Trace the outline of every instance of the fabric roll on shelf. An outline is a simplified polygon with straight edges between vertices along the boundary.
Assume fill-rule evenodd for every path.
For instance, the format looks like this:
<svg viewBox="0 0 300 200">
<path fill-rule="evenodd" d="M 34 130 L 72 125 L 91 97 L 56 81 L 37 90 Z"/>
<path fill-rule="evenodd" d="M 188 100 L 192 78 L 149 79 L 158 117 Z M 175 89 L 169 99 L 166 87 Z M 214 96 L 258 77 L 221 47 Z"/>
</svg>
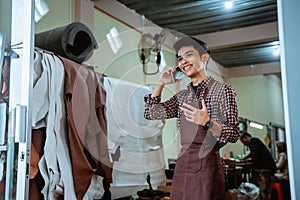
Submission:
<svg viewBox="0 0 300 200">
<path fill-rule="evenodd" d="M 35 46 L 43 49 L 49 51 L 53 52 L 61 56 L 71 60 L 79 64 L 91 57 L 94 49 L 98 48 L 97 42 L 90 29 L 85 25 L 76 21 L 65 26 L 59 27 L 43 32 L 35 34 Z"/>
</svg>

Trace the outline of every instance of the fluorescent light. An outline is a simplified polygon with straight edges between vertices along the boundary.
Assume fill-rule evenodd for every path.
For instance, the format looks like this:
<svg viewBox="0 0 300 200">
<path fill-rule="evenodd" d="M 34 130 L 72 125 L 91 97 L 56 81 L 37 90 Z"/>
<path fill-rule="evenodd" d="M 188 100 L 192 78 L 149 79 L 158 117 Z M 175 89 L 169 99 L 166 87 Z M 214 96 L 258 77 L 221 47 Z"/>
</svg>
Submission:
<svg viewBox="0 0 300 200">
<path fill-rule="evenodd" d="M 249 125 L 254 128 L 261 129 L 263 129 L 263 125 L 253 122 L 250 122 Z"/>
<path fill-rule="evenodd" d="M 231 1 L 226 1 L 224 4 L 225 8 L 229 9 L 232 8 L 233 4 Z"/>
</svg>

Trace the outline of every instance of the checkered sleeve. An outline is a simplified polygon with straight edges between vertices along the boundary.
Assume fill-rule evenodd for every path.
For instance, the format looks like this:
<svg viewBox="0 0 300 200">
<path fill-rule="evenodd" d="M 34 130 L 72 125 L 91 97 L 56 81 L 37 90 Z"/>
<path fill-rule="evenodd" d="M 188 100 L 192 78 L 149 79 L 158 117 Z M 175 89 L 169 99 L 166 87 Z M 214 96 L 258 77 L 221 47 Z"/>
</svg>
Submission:
<svg viewBox="0 0 300 200">
<path fill-rule="evenodd" d="M 229 142 L 234 143 L 239 139 L 239 129 L 238 110 L 236 100 L 236 94 L 234 90 L 230 85 L 226 84 L 223 97 L 226 97 L 221 99 L 222 103 L 220 107 L 221 108 L 222 122 L 222 131 L 221 135 L 218 139 L 220 146 L 223 146 Z"/>
<path fill-rule="evenodd" d="M 161 102 L 161 96 L 151 97 L 151 94 L 144 96 L 145 105 L 144 114 L 145 119 L 153 120 L 166 119 L 177 117 L 178 113 L 178 100 L 176 95 L 175 95 L 168 100 L 164 102 Z"/>
</svg>

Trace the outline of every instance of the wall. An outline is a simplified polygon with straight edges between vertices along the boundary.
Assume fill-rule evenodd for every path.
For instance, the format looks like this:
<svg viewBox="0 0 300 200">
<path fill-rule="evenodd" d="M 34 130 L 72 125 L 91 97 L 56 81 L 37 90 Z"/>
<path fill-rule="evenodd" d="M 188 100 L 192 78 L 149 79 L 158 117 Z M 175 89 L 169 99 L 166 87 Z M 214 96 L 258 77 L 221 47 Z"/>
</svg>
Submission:
<svg viewBox="0 0 300 200">
<path fill-rule="evenodd" d="M 237 94 L 237 100 L 238 104 L 239 116 L 245 118 L 266 124 L 269 124 L 269 122 L 275 122 L 279 124 L 284 125 L 284 119 L 282 91 L 281 84 L 281 80 L 275 75 L 257 75 L 259 76 L 242 77 L 238 78 L 234 78 L 226 80 L 231 84 L 235 90 Z M 230 144 L 223 148 L 221 153 L 222 155 L 226 154 L 229 155 L 229 151 L 233 151 L 235 155 L 242 154 L 243 152 L 243 146 L 239 140 L 236 144 Z M 254 136 L 260 138 L 263 142 L 267 132 L 266 128 L 261 130 L 254 128 L 248 126 L 248 132 Z"/>
<path fill-rule="evenodd" d="M 154 75 L 145 75 L 142 69 L 142 65 L 139 59 L 138 52 L 138 45 L 141 35 L 140 33 L 124 25 L 98 10 L 95 10 L 95 15 L 94 19 L 95 23 L 94 28 L 95 35 L 99 44 L 99 48 L 94 53 L 94 63 L 97 65 L 96 70 L 105 74 L 105 75 L 140 84 L 145 84 L 155 86 L 159 76 L 159 73 Z M 166 163 L 168 158 L 176 158 L 180 147 L 179 134 L 177 126 L 177 119 L 171 119 L 166 121 L 165 127 L 163 130 L 163 141 Z M 117 54 L 113 53 L 106 39 L 106 34 L 114 25 L 118 30 L 121 38 L 123 42 L 123 46 Z M 184 79 L 180 84 L 167 86 L 164 90 L 162 96 L 162 100 L 166 100 L 173 95 L 180 89 L 186 88 L 189 81 L 190 80 Z M 175 56 L 173 51 L 166 47 L 163 47 L 163 52 L 166 62 L 166 69 L 175 65 Z M 153 57 L 148 64 L 149 71 L 155 71 L 157 67 Z M 218 80 L 222 80 L 223 79 L 214 73 L 210 72 L 209 74 Z M 213 68 L 215 62 L 211 59 L 207 68 Z"/>
<path fill-rule="evenodd" d="M 11 28 L 11 21 L 12 3 L 11 1 L 3 1 L 1 0 L 0 3 L 0 32 L 5 33 L 6 35 L 6 43 L 8 43 L 12 40 L 10 40 Z"/>
<path fill-rule="evenodd" d="M 138 45 L 141 35 L 140 33 L 122 24 L 98 10 L 95 10 L 95 23 L 94 27 L 95 35 L 99 44 L 99 48 L 95 51 L 93 56 L 95 65 L 97 65 L 96 70 L 103 73 L 108 76 L 117 78 L 139 84 L 145 84 L 154 86 L 158 79 L 159 73 L 154 75 L 145 75 L 143 72 L 143 67 L 139 59 L 138 49 Z M 168 120 L 163 131 L 163 142 L 166 159 L 170 157 L 175 158 L 179 150 L 178 141 L 178 133 L 176 124 L 176 120 Z M 115 55 L 112 51 L 106 39 L 106 35 L 113 26 L 115 26 L 119 32 L 120 37 L 123 42 L 122 48 Z M 163 53 L 168 67 L 173 66 L 175 62 L 173 55 L 168 48 L 164 48 Z M 164 91 L 162 99 L 166 99 L 176 92 L 176 86 L 169 86 Z M 152 57 L 148 65 L 147 70 L 152 71 L 157 71 L 157 67 Z"/>
<path fill-rule="evenodd" d="M 72 20 L 70 16 L 72 13 L 72 9 L 70 9 L 70 6 L 72 6 L 72 0 L 62 0 L 56 1 L 46 0 L 46 2 L 49 8 L 49 12 L 38 22 L 35 25 L 35 32 L 37 33 L 45 31 L 58 27 L 64 26 L 70 23 Z"/>
</svg>

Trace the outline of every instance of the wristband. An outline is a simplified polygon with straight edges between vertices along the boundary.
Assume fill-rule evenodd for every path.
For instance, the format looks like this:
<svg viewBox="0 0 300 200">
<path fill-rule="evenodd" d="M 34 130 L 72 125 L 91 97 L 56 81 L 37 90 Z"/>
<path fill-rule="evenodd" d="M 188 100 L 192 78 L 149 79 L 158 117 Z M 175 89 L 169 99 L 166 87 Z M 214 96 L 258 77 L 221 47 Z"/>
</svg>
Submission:
<svg viewBox="0 0 300 200">
<path fill-rule="evenodd" d="M 204 130 L 208 130 L 208 129 L 212 128 L 213 124 L 213 121 L 211 119 L 207 121 L 203 127 Z"/>
</svg>

